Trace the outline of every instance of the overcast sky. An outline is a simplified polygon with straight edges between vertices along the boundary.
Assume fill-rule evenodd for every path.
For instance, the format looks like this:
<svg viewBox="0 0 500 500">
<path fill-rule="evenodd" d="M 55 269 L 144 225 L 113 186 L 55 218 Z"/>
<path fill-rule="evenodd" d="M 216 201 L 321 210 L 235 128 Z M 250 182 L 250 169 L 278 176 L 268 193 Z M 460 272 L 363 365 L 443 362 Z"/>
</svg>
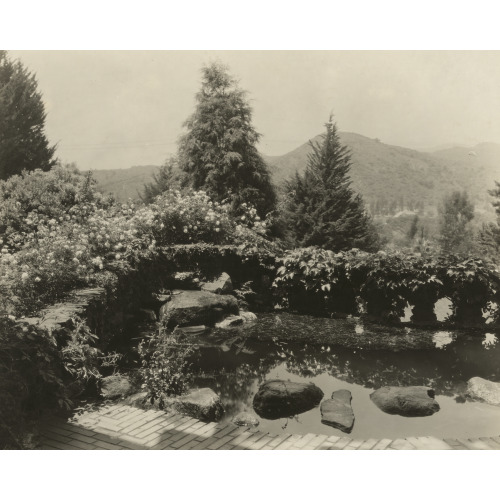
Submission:
<svg viewBox="0 0 500 500">
<path fill-rule="evenodd" d="M 323 125 L 333 111 L 339 130 L 358 133 L 391 144 L 416 148 L 428 148 L 452 144 L 473 145 L 480 142 L 500 142 L 500 51 L 492 52 L 314 51 L 211 51 L 10 51 L 10 56 L 21 60 L 37 77 L 47 110 L 46 131 L 50 141 L 58 144 L 57 155 L 64 161 L 75 161 L 81 169 L 127 168 L 134 165 L 159 164 L 175 150 L 178 137 L 183 133 L 182 123 L 193 111 L 195 104 L 194 96 L 200 86 L 200 68 L 214 59 L 227 64 L 251 99 L 254 126 L 262 135 L 260 150 L 268 155 L 281 155 L 299 146 L 323 130 Z"/>
</svg>

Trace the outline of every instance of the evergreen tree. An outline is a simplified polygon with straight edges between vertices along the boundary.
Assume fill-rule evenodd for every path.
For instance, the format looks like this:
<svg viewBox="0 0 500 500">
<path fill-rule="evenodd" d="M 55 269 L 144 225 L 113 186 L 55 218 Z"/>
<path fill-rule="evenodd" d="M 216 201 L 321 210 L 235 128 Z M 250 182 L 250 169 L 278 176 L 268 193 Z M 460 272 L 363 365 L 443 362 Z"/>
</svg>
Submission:
<svg viewBox="0 0 500 500">
<path fill-rule="evenodd" d="M 176 157 L 171 157 L 165 161 L 165 162 L 160 168 L 158 172 L 153 174 L 153 181 L 149 183 L 144 184 L 143 191 L 140 195 L 143 202 L 147 204 L 152 203 L 157 196 L 170 189 L 176 189 L 180 187 L 181 183 L 181 174 L 178 167 L 178 161 Z"/>
<path fill-rule="evenodd" d="M 474 206 L 469 199 L 467 192 L 463 192 L 455 191 L 445 198 L 440 209 L 440 237 L 442 250 L 445 252 L 464 253 L 469 252 L 472 248 L 472 234 L 469 223 L 474 217 Z"/>
<path fill-rule="evenodd" d="M 297 174 L 294 179 L 288 182 L 289 200 L 288 208 L 291 230 L 295 237 L 296 244 L 303 246 L 316 246 L 337 251 L 353 248 L 372 250 L 378 246 L 378 236 L 370 218 L 366 214 L 362 198 L 352 190 L 349 175 L 351 164 L 350 151 L 340 143 L 336 127 L 331 116 L 326 126 L 326 132 L 322 137 L 322 142 L 310 143 L 312 150 L 308 157 L 308 163 L 304 175 Z"/>
<path fill-rule="evenodd" d="M 213 198 L 218 201 L 229 200 L 236 212 L 243 202 L 250 203 L 256 208 L 259 215 L 263 217 L 275 208 L 276 194 L 268 167 L 256 147 L 260 136 L 251 125 L 252 111 L 246 99 L 246 93 L 238 87 L 237 83 L 228 73 L 227 68 L 217 62 L 202 68 L 202 84 L 200 92 L 196 96 L 197 105 L 194 112 L 184 124 L 188 132 L 181 138 L 179 146 L 179 163 L 191 186 L 196 189 L 203 189 Z"/>
<path fill-rule="evenodd" d="M 13 62 L 7 56 L 6 51 L 0 51 L 0 180 L 4 180 L 15 174 L 19 174 L 24 170 L 40 169 L 47 172 L 57 162 L 53 157 L 55 150 L 55 146 L 49 147 L 44 131 L 46 114 L 41 95 L 38 91 L 36 78 L 19 61 Z"/>
</svg>

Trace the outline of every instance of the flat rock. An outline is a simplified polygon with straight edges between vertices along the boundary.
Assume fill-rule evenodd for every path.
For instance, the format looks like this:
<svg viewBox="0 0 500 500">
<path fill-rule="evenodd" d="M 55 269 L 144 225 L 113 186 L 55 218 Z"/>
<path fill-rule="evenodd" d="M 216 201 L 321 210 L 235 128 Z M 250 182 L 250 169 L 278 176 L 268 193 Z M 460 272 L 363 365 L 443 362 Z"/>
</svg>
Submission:
<svg viewBox="0 0 500 500">
<path fill-rule="evenodd" d="M 331 399 L 324 400 L 321 404 L 320 409 L 322 418 L 321 422 L 325 424 L 341 430 L 346 433 L 350 433 L 353 427 L 355 418 L 351 405 L 352 396 L 350 391 L 346 390 L 339 390 L 332 393 Z"/>
<path fill-rule="evenodd" d="M 253 415 L 247 412 L 241 412 L 232 418 L 232 423 L 239 426 L 255 427 L 259 425 L 260 421 Z"/>
<path fill-rule="evenodd" d="M 319 404 L 324 395 L 321 389 L 312 383 L 303 383 L 280 380 L 270 380 L 261 385 L 258 391 L 254 397 L 253 404 L 254 409 L 259 416 L 270 420 L 289 417 L 302 413 L 311 409 Z"/>
<path fill-rule="evenodd" d="M 222 418 L 224 411 L 220 398 L 211 388 L 202 388 L 200 389 L 191 390 L 188 394 L 177 397 L 173 403 L 173 408 L 180 413 L 205 421 L 218 421 Z"/>
<path fill-rule="evenodd" d="M 128 396 L 134 392 L 134 388 L 128 377 L 121 375 L 110 375 L 112 376 L 104 377 L 101 381 L 101 393 L 104 398 L 109 399 L 113 399 Z"/>
<path fill-rule="evenodd" d="M 421 386 L 399 387 L 392 387 L 386 386 L 377 390 L 370 395 L 371 401 L 383 411 L 389 414 L 395 414 L 408 417 L 429 416 L 440 410 L 440 406 L 434 398 L 434 390 L 428 387 Z"/>
<path fill-rule="evenodd" d="M 209 282 L 201 282 L 201 288 L 202 290 L 214 293 L 221 294 L 225 294 L 233 292 L 233 287 L 232 282 L 230 277 L 227 273 L 223 272 L 220 276 L 213 280 Z"/>
<path fill-rule="evenodd" d="M 218 328 L 229 328 L 241 325 L 245 322 L 244 318 L 240 316 L 229 316 L 222 321 L 218 323 L 216 323 L 215 327 Z"/>
<path fill-rule="evenodd" d="M 171 301 L 164 304 L 160 310 L 160 321 L 169 327 L 203 325 L 212 326 L 216 323 L 222 321 L 225 317 L 238 314 L 238 306 L 236 298 L 232 296 L 220 295 L 204 291 L 184 291 L 172 296 Z"/>
<path fill-rule="evenodd" d="M 467 384 L 467 395 L 473 399 L 479 400 L 491 405 L 495 405 L 500 406 L 500 383 L 494 382 L 478 377 L 472 377 Z"/>
</svg>

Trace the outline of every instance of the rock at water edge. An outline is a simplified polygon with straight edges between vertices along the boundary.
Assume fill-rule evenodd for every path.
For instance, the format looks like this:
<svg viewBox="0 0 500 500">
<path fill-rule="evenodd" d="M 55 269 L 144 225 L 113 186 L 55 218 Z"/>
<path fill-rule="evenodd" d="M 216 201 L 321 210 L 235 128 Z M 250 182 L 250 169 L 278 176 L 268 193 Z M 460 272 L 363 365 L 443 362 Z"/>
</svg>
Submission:
<svg viewBox="0 0 500 500">
<path fill-rule="evenodd" d="M 305 412 L 313 408 L 319 404 L 324 395 L 320 388 L 312 383 L 303 383 L 280 380 L 270 380 L 261 385 L 253 401 L 253 405 L 254 409 L 259 416 L 270 420 L 288 417 Z"/>
<path fill-rule="evenodd" d="M 211 326 L 229 316 L 238 314 L 238 305 L 235 297 L 226 295 L 218 295 L 210 292 L 202 291 L 185 291 L 173 296 L 171 301 L 164 304 L 160 310 L 160 321 L 169 327 L 180 326 L 206 325 Z"/>
<path fill-rule="evenodd" d="M 204 421 L 218 421 L 222 418 L 224 411 L 220 398 L 211 388 L 203 388 L 190 391 L 188 394 L 178 397 L 173 403 L 174 409 L 179 412 Z"/>
<path fill-rule="evenodd" d="M 321 403 L 320 409 L 322 418 L 322 423 L 341 430 L 346 433 L 350 433 L 353 427 L 355 418 L 351 405 L 352 396 L 350 391 L 346 390 L 339 390 L 332 393 L 331 399 L 325 400 Z"/>
<path fill-rule="evenodd" d="M 247 412 L 241 412 L 232 418 L 232 422 L 236 425 L 241 426 L 255 427 L 259 425 L 260 421 L 253 415 Z"/>
<path fill-rule="evenodd" d="M 440 406 L 434 398 L 434 390 L 428 387 L 421 386 L 399 387 L 392 387 L 386 386 L 377 390 L 370 395 L 371 401 L 383 411 L 389 414 L 395 414 L 408 417 L 429 416 L 440 410 Z"/>
<path fill-rule="evenodd" d="M 488 404 L 500 406 L 500 383 L 494 382 L 478 377 L 473 377 L 468 381 L 467 388 L 467 395 L 474 399 L 482 401 Z"/>
</svg>

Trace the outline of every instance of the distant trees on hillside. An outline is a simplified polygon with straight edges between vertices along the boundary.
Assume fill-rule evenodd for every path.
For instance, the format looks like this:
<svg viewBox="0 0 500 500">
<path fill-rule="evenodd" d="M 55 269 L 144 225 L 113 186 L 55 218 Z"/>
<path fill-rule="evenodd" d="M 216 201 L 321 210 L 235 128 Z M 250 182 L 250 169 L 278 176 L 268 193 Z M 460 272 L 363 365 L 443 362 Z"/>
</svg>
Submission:
<svg viewBox="0 0 500 500">
<path fill-rule="evenodd" d="M 483 250 L 488 256 L 493 258 L 498 262 L 500 259 L 500 182 L 495 182 L 496 188 L 488 192 L 495 199 L 492 203 L 495 209 L 497 216 L 497 221 L 493 223 L 484 224 L 479 234 L 479 242 Z"/>
<path fill-rule="evenodd" d="M 162 193 L 170 189 L 175 189 L 180 186 L 182 177 L 178 167 L 178 160 L 176 156 L 168 158 L 160 168 L 158 173 L 154 173 L 152 182 L 144 184 L 142 193 L 140 195 L 142 201 L 148 204 L 154 201 L 155 198 Z"/>
<path fill-rule="evenodd" d="M 345 146 L 341 145 L 332 116 L 325 125 L 326 131 L 321 141 L 311 144 L 312 151 L 309 155 L 306 169 L 303 175 L 298 174 L 288 182 L 288 214 L 289 226 L 296 244 L 300 246 L 316 246 L 333 250 L 346 250 L 354 247 L 362 249 L 375 249 L 378 244 L 377 234 L 370 219 L 366 213 L 362 198 L 351 189 L 351 181 L 349 175 L 351 164 L 350 152 Z"/>
<path fill-rule="evenodd" d="M 213 63 L 202 68 L 202 86 L 196 97 L 197 104 L 194 113 L 184 122 L 188 132 L 180 139 L 178 155 L 180 168 L 185 174 L 189 185 L 196 189 L 203 189 L 216 201 L 229 200 L 235 211 L 245 202 L 253 205 L 261 218 L 272 211 L 276 204 L 276 194 L 268 167 L 256 147 L 260 136 L 252 126 L 252 111 L 247 101 L 245 91 L 239 88 L 235 79 L 230 76 L 226 67 L 218 63 Z"/>
<path fill-rule="evenodd" d="M 473 235 L 470 226 L 470 222 L 474 217 L 474 205 L 469 199 L 467 192 L 454 191 L 449 195 L 445 197 L 439 210 L 440 214 L 440 239 L 442 250 L 446 252 L 460 253 L 469 251 L 472 247 L 473 243 Z"/>
<path fill-rule="evenodd" d="M 55 146 L 50 147 L 44 131 L 46 114 L 42 97 L 37 88 L 37 82 L 35 76 L 26 69 L 20 61 L 15 62 L 9 59 L 6 51 L 0 51 L 0 180 L 4 180 L 15 174 L 19 174 L 24 170 L 40 169 L 47 172 L 57 162 L 54 158 Z"/>
</svg>

